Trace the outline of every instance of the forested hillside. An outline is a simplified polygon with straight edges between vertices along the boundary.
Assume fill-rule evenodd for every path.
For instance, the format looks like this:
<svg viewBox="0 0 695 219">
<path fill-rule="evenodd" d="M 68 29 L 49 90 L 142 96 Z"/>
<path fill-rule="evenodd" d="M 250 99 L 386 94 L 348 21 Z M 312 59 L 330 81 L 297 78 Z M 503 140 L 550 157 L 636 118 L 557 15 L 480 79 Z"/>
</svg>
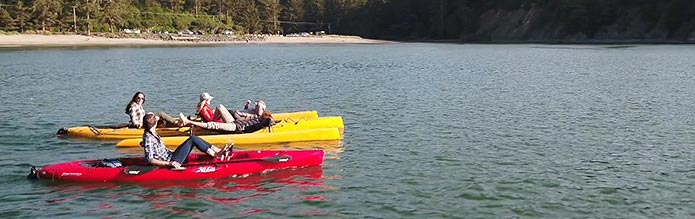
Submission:
<svg viewBox="0 0 695 219">
<path fill-rule="evenodd" d="M 647 41 L 695 41 L 695 1 L 691 0 L 63 0 L 0 0 L 0 30 L 23 32 L 31 31 L 70 32 L 112 32 L 124 29 L 139 29 L 150 32 L 161 31 L 193 30 L 208 33 L 220 33 L 225 30 L 233 30 L 238 33 L 286 33 L 320 31 L 337 34 L 347 34 L 373 38 L 417 40 L 508 41 L 619 41 L 624 40 Z"/>
<path fill-rule="evenodd" d="M 666 41 L 671 40 L 686 41 L 695 39 L 695 1 L 691 0 L 433 0 L 429 1 L 407 0 L 396 0 L 383 3 L 376 7 L 372 6 L 373 11 L 367 14 L 376 16 L 369 27 L 375 27 L 362 34 L 371 36 L 418 39 L 458 39 L 468 41 L 571 41 L 596 40 L 619 41 L 623 40 Z"/>
</svg>

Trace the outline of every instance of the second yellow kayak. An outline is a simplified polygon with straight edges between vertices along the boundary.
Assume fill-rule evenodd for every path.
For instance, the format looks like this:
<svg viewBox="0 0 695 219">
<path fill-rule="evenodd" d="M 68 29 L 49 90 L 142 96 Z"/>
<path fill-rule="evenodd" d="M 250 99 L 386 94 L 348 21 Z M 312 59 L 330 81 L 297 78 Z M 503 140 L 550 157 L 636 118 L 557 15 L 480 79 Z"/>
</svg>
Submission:
<svg viewBox="0 0 695 219">
<path fill-rule="evenodd" d="M 237 144 L 253 144 L 276 143 L 290 142 L 309 141 L 338 140 L 342 138 L 339 128 L 317 128 L 315 129 L 290 130 L 281 132 L 259 133 L 237 134 L 203 135 L 205 136 L 198 136 L 214 145 Z M 164 144 L 171 147 L 175 147 L 183 143 L 189 136 L 178 136 L 176 137 L 161 137 Z M 117 146 L 122 147 L 136 147 L 140 146 L 141 138 L 123 140 L 117 143 Z"/>
</svg>

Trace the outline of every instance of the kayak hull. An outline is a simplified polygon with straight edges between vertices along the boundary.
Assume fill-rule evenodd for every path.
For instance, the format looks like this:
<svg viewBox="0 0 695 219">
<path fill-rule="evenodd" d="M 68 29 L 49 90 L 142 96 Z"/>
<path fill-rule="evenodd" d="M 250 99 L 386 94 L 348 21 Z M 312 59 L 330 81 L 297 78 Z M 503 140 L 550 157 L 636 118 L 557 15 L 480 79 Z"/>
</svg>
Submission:
<svg viewBox="0 0 695 219">
<path fill-rule="evenodd" d="M 260 133 L 279 132 L 300 130 L 322 128 L 337 128 L 341 130 L 345 129 L 342 117 L 338 116 L 332 116 L 330 117 L 321 117 L 317 118 L 305 119 L 291 120 L 293 119 L 284 120 L 272 126 L 271 129 L 261 129 L 253 133 Z"/>
<path fill-rule="evenodd" d="M 253 133 L 281 132 L 286 131 L 319 128 L 335 128 L 344 129 L 344 124 L 341 116 L 335 116 L 333 117 L 307 118 L 291 118 L 283 120 L 274 125 L 270 131 L 267 129 L 261 129 Z M 63 132 L 70 137 L 77 137 L 101 139 L 125 139 L 138 138 L 142 137 L 144 130 L 131 128 L 114 128 L 85 126 L 65 128 Z M 190 127 L 170 127 L 166 128 L 157 128 L 157 132 L 161 137 L 180 136 L 185 136 L 190 135 Z M 194 128 L 195 135 L 210 135 L 219 134 L 219 131 L 208 130 L 200 128 Z"/>
<path fill-rule="evenodd" d="M 189 155 L 188 160 L 184 164 L 186 170 L 173 170 L 163 167 L 148 166 L 145 158 L 124 158 L 114 159 L 123 166 L 117 167 L 105 166 L 101 160 L 80 160 L 50 165 L 39 169 L 33 169 L 32 172 L 36 178 L 55 181 L 76 182 L 140 182 L 163 181 L 196 180 L 203 179 L 233 177 L 243 177 L 253 174 L 263 173 L 269 171 L 291 168 L 299 168 L 322 165 L 324 154 L 323 150 L 269 150 L 265 151 L 238 151 L 232 152 L 228 159 L 220 160 L 214 159 L 206 154 L 198 153 Z"/>
<path fill-rule="evenodd" d="M 279 143 L 291 142 L 310 141 L 338 140 L 342 139 L 341 131 L 337 128 L 319 128 L 315 129 L 293 130 L 280 132 L 260 133 L 236 134 L 202 135 L 198 136 L 213 145 L 238 144 L 256 144 Z M 179 136 L 175 137 L 162 137 L 163 144 L 171 147 L 175 147 L 183 143 L 188 137 L 186 136 Z M 141 138 L 134 138 L 119 141 L 116 145 L 120 147 L 140 147 Z"/>
</svg>

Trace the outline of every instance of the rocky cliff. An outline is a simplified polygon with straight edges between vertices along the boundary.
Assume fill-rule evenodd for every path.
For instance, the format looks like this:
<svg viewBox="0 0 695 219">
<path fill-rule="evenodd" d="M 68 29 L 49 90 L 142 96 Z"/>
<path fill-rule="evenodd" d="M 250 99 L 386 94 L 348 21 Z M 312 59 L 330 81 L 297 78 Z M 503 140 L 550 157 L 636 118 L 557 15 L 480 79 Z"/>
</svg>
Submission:
<svg viewBox="0 0 695 219">
<path fill-rule="evenodd" d="M 529 9 L 506 10 L 498 9 L 491 10 L 482 14 L 479 19 L 479 26 L 475 33 L 462 35 L 461 38 L 465 41 L 496 42 L 620 42 L 688 43 L 695 43 L 695 21 L 671 21 L 666 14 L 652 16 L 653 20 L 643 16 L 648 13 L 639 8 L 630 8 L 625 10 L 613 19 L 603 24 L 594 24 L 578 22 L 568 22 L 559 18 L 565 16 L 559 12 L 545 11 L 541 8 L 533 7 Z M 591 31 L 581 31 L 586 28 Z M 576 28 L 578 25 L 585 28 Z"/>
</svg>

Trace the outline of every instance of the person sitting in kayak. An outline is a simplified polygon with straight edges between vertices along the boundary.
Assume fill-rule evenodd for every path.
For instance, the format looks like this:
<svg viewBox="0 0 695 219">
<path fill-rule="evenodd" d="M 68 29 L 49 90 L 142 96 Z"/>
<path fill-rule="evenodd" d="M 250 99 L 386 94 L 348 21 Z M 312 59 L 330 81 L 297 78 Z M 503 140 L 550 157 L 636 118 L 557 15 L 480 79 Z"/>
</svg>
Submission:
<svg viewBox="0 0 695 219">
<path fill-rule="evenodd" d="M 213 122 L 201 122 L 191 121 L 185 117 L 181 112 L 179 115 L 179 120 L 182 121 L 181 125 L 192 125 L 206 129 L 211 130 L 215 130 L 222 131 L 230 133 L 251 133 L 257 131 L 266 127 L 271 127 L 275 123 L 272 117 L 272 113 L 266 109 L 261 116 L 254 119 L 244 120 L 235 120 L 231 123 Z"/>
<path fill-rule="evenodd" d="M 197 114 L 201 117 L 204 122 L 210 122 L 231 123 L 235 120 L 227 109 L 221 104 L 213 111 L 211 107 L 210 108 L 210 103 L 213 98 L 209 93 L 205 92 L 200 95 L 200 100 L 197 106 Z"/>
<path fill-rule="evenodd" d="M 246 100 L 246 103 L 243 110 L 238 110 L 231 112 L 230 112 L 235 120 L 248 119 L 254 119 L 260 117 L 263 113 L 263 112 L 267 110 L 266 104 L 261 100 L 255 103 L 255 107 L 253 108 L 249 108 L 252 101 L 250 100 Z"/>
<path fill-rule="evenodd" d="M 145 96 L 144 92 L 136 92 L 131 99 L 130 103 L 126 106 L 125 113 L 130 116 L 130 120 L 127 127 L 132 128 L 142 128 L 143 124 L 143 118 L 145 114 L 144 108 Z M 168 124 L 175 124 L 177 123 L 174 118 L 163 112 L 157 114 L 167 122 L 164 126 L 168 126 Z"/>
<path fill-rule="evenodd" d="M 142 92 L 136 92 L 131 99 L 131 100 L 125 109 L 125 114 L 129 115 L 130 119 L 128 127 L 133 128 L 141 128 L 143 125 L 143 118 L 145 114 L 144 110 L 143 105 L 145 101 L 145 94 Z"/>
<path fill-rule="evenodd" d="M 212 145 L 199 137 L 195 136 L 191 136 L 173 151 L 169 150 L 163 143 L 161 137 L 156 133 L 156 129 L 159 118 L 154 113 L 149 113 L 144 116 L 143 128 L 145 129 L 141 145 L 144 147 L 145 159 L 151 164 L 159 166 L 170 166 L 177 170 L 182 170 L 186 168 L 180 166 L 185 162 L 193 147 L 218 159 L 223 159 L 223 156 L 231 149 L 232 145 L 228 145 L 222 149 Z"/>
</svg>

